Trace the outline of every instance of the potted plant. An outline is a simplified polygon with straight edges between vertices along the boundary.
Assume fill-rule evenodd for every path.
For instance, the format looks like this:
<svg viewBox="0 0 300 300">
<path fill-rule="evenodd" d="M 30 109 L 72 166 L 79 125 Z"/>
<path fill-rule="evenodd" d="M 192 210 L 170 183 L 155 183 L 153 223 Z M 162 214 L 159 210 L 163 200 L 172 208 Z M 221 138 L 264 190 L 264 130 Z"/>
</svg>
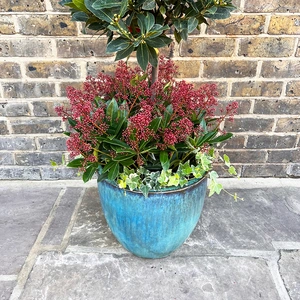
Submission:
<svg viewBox="0 0 300 300">
<path fill-rule="evenodd" d="M 223 109 L 218 108 L 216 85 L 208 84 L 196 89 L 190 83 L 175 80 L 176 68 L 173 62 L 158 55 L 158 48 L 167 46 L 173 41 L 167 35 L 172 29 L 177 42 L 184 39 L 202 23 L 206 23 L 206 18 L 227 18 L 234 8 L 230 0 L 172 1 L 142 0 L 137 1 L 123 0 L 62 0 L 61 4 L 71 7 L 73 20 L 84 22 L 86 28 L 106 33 L 108 37 L 107 52 L 116 52 L 116 58 L 119 62 L 114 75 L 100 74 L 96 77 L 88 77 L 84 83 L 82 91 L 69 86 L 66 91 L 71 104 L 67 107 L 60 106 L 56 108 L 58 115 L 68 122 L 71 130 L 65 133 L 69 136 L 67 144 L 72 160 L 67 166 L 79 168 L 83 173 L 83 180 L 88 182 L 97 172 L 100 201 L 109 226 L 116 237 L 124 247 L 136 255 L 149 258 L 157 258 L 166 256 L 180 246 L 193 230 L 201 214 L 207 186 L 207 177 L 210 177 L 210 195 L 221 192 L 223 186 L 216 182 L 218 175 L 212 168 L 216 157 L 214 146 L 232 137 L 231 133 L 221 131 L 221 125 L 225 118 L 232 118 L 237 109 L 237 103 L 233 102 Z M 133 51 L 137 52 L 138 67 L 129 67 L 122 59 L 128 57 Z M 223 160 L 230 174 L 236 174 L 234 167 L 230 165 L 229 159 L 225 154 Z"/>
</svg>

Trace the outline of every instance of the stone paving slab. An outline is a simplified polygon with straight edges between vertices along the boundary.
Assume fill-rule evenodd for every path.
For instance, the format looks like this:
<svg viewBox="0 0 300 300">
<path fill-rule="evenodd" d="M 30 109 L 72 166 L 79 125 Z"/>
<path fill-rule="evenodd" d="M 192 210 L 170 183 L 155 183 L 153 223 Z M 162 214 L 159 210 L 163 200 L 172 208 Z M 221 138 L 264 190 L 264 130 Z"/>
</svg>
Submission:
<svg viewBox="0 0 300 300">
<path fill-rule="evenodd" d="M 39 256 L 28 281 L 21 299 L 25 300 L 32 299 L 44 299 L 59 300 L 63 299 L 82 300 L 135 299 L 133 300 L 158 299 L 162 300 L 181 299 L 239 300 L 243 299 L 252 300 L 262 299 L 267 300 L 280 300 L 265 261 L 258 259 L 239 257 L 171 257 L 159 260 L 148 260 L 135 257 L 131 255 L 122 256 L 88 253 L 90 254 L 77 254 L 69 253 L 63 254 L 48 252 Z"/>
<path fill-rule="evenodd" d="M 291 186 L 284 184 L 277 188 L 278 181 L 267 181 L 255 179 L 252 185 L 248 183 L 241 187 L 236 179 L 228 191 L 237 193 L 246 200 L 235 203 L 227 194 L 206 199 L 202 216 L 194 232 L 181 248 L 169 257 L 161 260 L 147 260 L 134 257 L 121 247 L 109 230 L 100 207 L 98 194 L 94 184 L 82 185 L 71 182 L 38 183 L 12 182 L 0 185 L 0 300 L 88 299 L 117 299 L 175 299 L 180 300 L 217 299 L 264 299 L 299 300 L 300 232 L 300 180 L 294 180 Z M 263 185 L 267 182 L 268 189 Z"/>
<path fill-rule="evenodd" d="M 281 257 L 279 261 L 279 266 L 280 272 L 286 287 L 292 300 L 299 300 L 300 298 L 300 250 L 296 251 L 282 251 L 281 253 Z"/>
<path fill-rule="evenodd" d="M 92 247 L 107 248 L 111 249 L 122 248 L 119 243 L 113 235 L 108 227 L 103 213 L 101 207 L 97 188 L 88 188 L 85 193 L 79 210 L 77 216 L 77 218 L 72 230 L 71 234 L 70 245 L 75 246 Z"/>
<path fill-rule="evenodd" d="M 3 300 L 9 299 L 10 296 L 16 284 L 16 281 L 0 281 L 0 299 Z"/>
<path fill-rule="evenodd" d="M 0 268 L 0 275 L 9 275 L 18 274 L 43 225 L 47 218 L 51 209 L 59 194 L 60 189 L 50 187 L 42 190 L 34 187 L 21 185 L 13 189 L 8 189 L 4 186 L 0 185 L 0 192 L 0 255 L 1 259 Z"/>
<path fill-rule="evenodd" d="M 67 228 L 69 224 L 76 205 L 81 193 L 82 188 L 78 188 L 68 187 L 63 194 L 60 201 L 58 206 L 55 211 L 55 213 L 46 234 L 43 239 L 42 243 L 46 245 L 59 245 L 61 244 Z"/>
<path fill-rule="evenodd" d="M 230 190 L 231 193 L 237 192 L 240 197 L 244 198 L 244 201 L 234 202 L 231 196 L 224 193 L 220 196 L 215 196 L 206 199 L 201 218 L 194 231 L 190 237 L 181 248 L 177 250 L 177 254 L 195 255 L 217 253 L 226 253 L 231 249 L 242 249 L 264 251 L 274 251 L 273 242 L 300 242 L 300 218 L 297 212 L 298 206 L 300 203 L 300 196 L 297 200 L 295 195 L 300 195 L 300 186 L 299 188 L 292 188 L 292 193 L 283 188 L 240 190 Z M 111 248 L 120 248 L 120 246 L 110 231 L 103 215 L 99 201 L 98 193 L 96 188 L 89 188 L 85 195 L 75 224 L 72 231 L 70 245 L 75 246 L 93 247 L 110 249 Z"/>
</svg>

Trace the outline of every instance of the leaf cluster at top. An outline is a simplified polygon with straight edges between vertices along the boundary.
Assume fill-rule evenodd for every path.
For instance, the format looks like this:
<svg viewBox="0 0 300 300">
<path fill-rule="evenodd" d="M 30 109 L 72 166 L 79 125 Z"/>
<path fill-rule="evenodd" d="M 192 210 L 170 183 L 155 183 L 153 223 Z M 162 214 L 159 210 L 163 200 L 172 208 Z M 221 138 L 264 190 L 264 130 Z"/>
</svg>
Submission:
<svg viewBox="0 0 300 300">
<path fill-rule="evenodd" d="M 190 0 L 186 1 L 176 0 L 63 0 L 59 3 L 70 8 L 73 20 L 85 23 L 85 29 L 94 30 L 107 35 L 107 52 L 116 52 L 116 60 L 122 59 L 128 57 L 132 52 L 137 51 L 137 60 L 144 71 L 149 63 L 156 68 L 158 61 L 158 54 L 156 49 L 170 45 L 172 39 L 166 35 L 172 32 L 176 41 L 187 40 L 189 34 L 199 27 L 203 23 L 207 23 L 207 19 L 224 19 L 229 17 L 231 11 L 236 8 L 232 5 L 232 0 Z M 113 39 L 114 35 L 118 35 L 116 39 Z"/>
</svg>

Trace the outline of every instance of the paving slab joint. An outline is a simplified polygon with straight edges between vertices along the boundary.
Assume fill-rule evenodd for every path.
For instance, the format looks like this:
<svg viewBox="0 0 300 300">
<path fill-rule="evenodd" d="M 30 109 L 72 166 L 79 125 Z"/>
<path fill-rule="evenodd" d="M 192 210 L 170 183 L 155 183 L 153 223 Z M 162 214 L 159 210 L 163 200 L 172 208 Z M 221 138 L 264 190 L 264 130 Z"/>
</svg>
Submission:
<svg viewBox="0 0 300 300">
<path fill-rule="evenodd" d="M 290 300 L 292 299 L 290 295 L 289 289 L 287 287 L 283 277 L 280 271 L 280 264 L 281 256 L 281 252 L 279 249 L 278 254 L 279 255 L 278 259 L 270 261 L 268 264 L 269 264 L 270 270 L 272 274 L 278 293 L 280 297 L 280 299 L 286 300 Z"/>
</svg>

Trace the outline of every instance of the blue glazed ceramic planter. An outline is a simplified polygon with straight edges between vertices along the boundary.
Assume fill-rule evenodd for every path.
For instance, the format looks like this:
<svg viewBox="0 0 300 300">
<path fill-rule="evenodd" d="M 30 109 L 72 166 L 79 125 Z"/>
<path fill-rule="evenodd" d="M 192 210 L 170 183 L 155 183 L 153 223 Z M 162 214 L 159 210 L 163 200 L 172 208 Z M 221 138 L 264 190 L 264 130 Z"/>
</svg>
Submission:
<svg viewBox="0 0 300 300">
<path fill-rule="evenodd" d="M 122 245 L 126 249 L 137 256 L 145 258 L 161 258 L 167 256 L 179 247 L 187 239 L 194 229 L 200 217 L 204 202 L 207 186 L 207 179 L 205 178 L 197 182 L 181 189 L 158 192 L 150 192 L 148 198 L 145 198 L 142 193 L 121 189 L 106 180 L 98 182 L 98 187 L 101 205 L 108 224 L 111 230 L 117 239 Z"/>
</svg>

